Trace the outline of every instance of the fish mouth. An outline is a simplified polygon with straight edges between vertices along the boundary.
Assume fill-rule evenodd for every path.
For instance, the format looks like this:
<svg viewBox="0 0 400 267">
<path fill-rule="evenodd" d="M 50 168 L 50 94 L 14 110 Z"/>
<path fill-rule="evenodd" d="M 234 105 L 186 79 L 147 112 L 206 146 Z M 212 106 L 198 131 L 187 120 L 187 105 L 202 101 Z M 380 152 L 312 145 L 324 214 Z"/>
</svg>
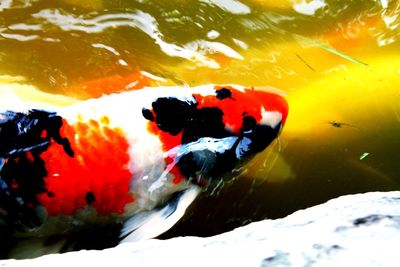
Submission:
<svg viewBox="0 0 400 267">
<path fill-rule="evenodd" d="M 281 130 L 281 125 L 280 123 L 273 127 L 262 125 L 258 125 L 254 127 L 254 128 L 250 130 L 244 131 L 242 135 L 239 139 L 235 149 L 236 156 L 238 160 L 244 160 L 251 157 L 267 148 L 278 136 Z"/>
</svg>

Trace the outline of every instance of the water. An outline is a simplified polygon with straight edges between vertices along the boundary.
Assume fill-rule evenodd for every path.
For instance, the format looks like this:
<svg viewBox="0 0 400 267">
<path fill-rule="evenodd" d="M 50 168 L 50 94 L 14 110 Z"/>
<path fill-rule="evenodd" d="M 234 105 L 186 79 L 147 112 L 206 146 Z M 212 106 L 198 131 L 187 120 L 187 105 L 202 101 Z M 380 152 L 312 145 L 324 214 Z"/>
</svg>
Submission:
<svg viewBox="0 0 400 267">
<path fill-rule="evenodd" d="M 0 75 L 21 76 L 21 83 L 33 85 L 43 91 L 85 99 L 106 92 L 125 90 L 125 85 L 196 85 L 208 83 L 233 83 L 251 86 L 274 86 L 286 92 L 290 108 L 289 118 L 279 141 L 244 168 L 234 173 L 235 179 L 210 191 L 192 206 L 184 219 L 163 237 L 182 235 L 213 235 L 259 219 L 282 217 L 296 210 L 320 203 L 340 195 L 359 192 L 396 190 L 400 189 L 400 167 L 398 163 L 400 150 L 400 62 L 399 45 L 400 2 L 385 0 L 377 1 L 357 0 L 349 1 L 315 0 L 311 1 L 233 0 L 108 1 L 98 0 L 76 1 L 1 0 L 0 5 Z M 95 86 L 95 90 L 88 88 L 98 81 L 111 78 L 121 81 L 106 88 Z"/>
</svg>

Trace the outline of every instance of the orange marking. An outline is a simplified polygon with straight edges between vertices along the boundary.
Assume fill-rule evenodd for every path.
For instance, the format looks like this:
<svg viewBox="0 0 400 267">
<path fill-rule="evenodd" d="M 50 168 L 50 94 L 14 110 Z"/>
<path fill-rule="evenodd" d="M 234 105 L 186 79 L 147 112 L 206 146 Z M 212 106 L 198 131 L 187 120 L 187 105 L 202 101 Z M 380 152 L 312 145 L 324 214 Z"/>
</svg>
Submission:
<svg viewBox="0 0 400 267">
<path fill-rule="evenodd" d="M 140 71 L 134 71 L 127 75 L 120 75 L 118 74 L 107 77 L 97 79 L 93 80 L 87 81 L 83 83 L 72 87 L 68 90 L 70 95 L 83 99 L 94 98 L 100 97 L 104 94 L 120 93 L 121 92 L 135 90 L 148 86 L 156 85 L 156 82 L 150 78 L 142 75 Z"/>
<path fill-rule="evenodd" d="M 110 122 L 109 118 L 107 116 L 103 116 L 101 117 L 100 118 L 100 122 L 103 124 L 107 124 L 107 126 Z"/>
<path fill-rule="evenodd" d="M 216 54 L 212 54 L 208 56 L 213 59 L 223 68 L 227 67 L 227 66 L 233 62 L 234 58 L 228 56 L 222 53 L 214 53 Z"/>
<path fill-rule="evenodd" d="M 132 175 L 128 168 L 130 157 L 128 153 L 129 145 L 120 129 L 116 128 L 110 128 L 105 123 L 91 120 L 87 123 L 79 122 L 74 125 L 68 125 L 65 120 L 61 129 L 61 135 L 67 137 L 75 154 L 73 158 L 69 157 L 64 151 L 62 146 L 54 142 L 50 145 L 49 149 L 41 154 L 42 159 L 46 162 L 47 175 L 45 179 L 47 191 L 52 194 L 43 193 L 38 196 L 40 204 L 46 208 L 49 215 L 65 214 L 70 215 L 87 206 L 86 197 L 89 192 L 95 196 L 92 205 L 100 215 L 106 215 L 112 213 L 123 214 L 125 205 L 135 200 L 129 190 Z"/>
<path fill-rule="evenodd" d="M 359 18 L 355 20 L 349 21 L 345 21 L 341 23 L 341 27 L 336 27 L 336 29 L 328 33 L 322 35 L 317 37 L 323 42 L 327 42 L 334 48 L 340 51 L 348 51 L 352 50 L 359 49 L 367 44 L 374 43 L 376 36 L 376 32 L 380 29 L 385 27 L 384 21 L 378 16 L 374 16 L 369 18 Z"/>
</svg>

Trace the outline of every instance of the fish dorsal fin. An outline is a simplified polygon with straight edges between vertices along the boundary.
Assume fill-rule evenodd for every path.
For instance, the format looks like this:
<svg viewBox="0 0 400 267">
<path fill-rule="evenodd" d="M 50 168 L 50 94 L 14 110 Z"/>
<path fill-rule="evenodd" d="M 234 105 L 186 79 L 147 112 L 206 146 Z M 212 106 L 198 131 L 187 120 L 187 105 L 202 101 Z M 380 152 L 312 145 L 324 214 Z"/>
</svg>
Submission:
<svg viewBox="0 0 400 267">
<path fill-rule="evenodd" d="M 124 225 L 120 235 L 122 239 L 120 243 L 144 240 L 156 237 L 170 229 L 174 224 L 182 218 L 186 210 L 199 194 L 201 190 L 198 186 L 192 186 L 192 187 L 176 193 L 174 197 L 167 202 L 164 206 L 154 210 L 142 212 L 129 219 Z"/>
</svg>

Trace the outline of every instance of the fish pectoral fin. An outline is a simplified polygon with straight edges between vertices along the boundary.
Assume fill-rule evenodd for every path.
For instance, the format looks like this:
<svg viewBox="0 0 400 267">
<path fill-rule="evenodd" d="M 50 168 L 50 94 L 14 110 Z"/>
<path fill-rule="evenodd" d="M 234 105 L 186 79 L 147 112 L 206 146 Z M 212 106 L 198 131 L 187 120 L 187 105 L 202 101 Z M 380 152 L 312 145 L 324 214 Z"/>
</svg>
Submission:
<svg viewBox="0 0 400 267">
<path fill-rule="evenodd" d="M 195 199 L 201 191 L 200 187 L 194 186 L 179 192 L 163 206 L 157 209 L 139 213 L 127 221 L 124 225 L 120 235 L 121 240 L 120 243 L 144 240 L 156 237 L 170 229 L 174 225 L 182 218 L 187 208 Z"/>
</svg>

